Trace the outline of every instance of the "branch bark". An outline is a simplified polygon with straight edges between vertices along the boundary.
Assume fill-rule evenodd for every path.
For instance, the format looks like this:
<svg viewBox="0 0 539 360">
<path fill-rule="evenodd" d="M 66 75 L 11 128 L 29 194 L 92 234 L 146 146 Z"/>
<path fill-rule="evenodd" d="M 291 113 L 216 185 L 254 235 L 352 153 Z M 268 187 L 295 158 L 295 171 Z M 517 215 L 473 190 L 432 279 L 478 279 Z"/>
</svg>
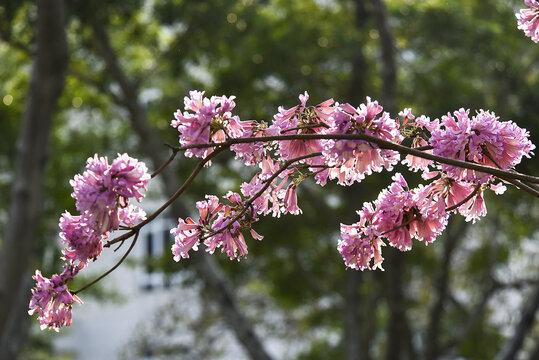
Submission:
<svg viewBox="0 0 539 360">
<path fill-rule="evenodd" d="M 36 237 L 42 211 L 43 180 L 48 158 L 50 132 L 58 99 L 64 87 L 65 74 L 67 66 L 68 53 L 65 29 L 65 3 L 61 0 L 37 0 L 38 13 L 37 26 L 37 50 L 32 72 L 25 109 L 21 124 L 21 130 L 17 144 L 17 160 L 11 195 L 11 203 L 0 256 L 0 328 L 2 332 L 0 342 L 0 359 L 16 359 L 26 334 L 27 310 L 30 297 L 31 278 L 28 269 L 31 257 L 31 250 Z"/>
<path fill-rule="evenodd" d="M 270 360 L 271 358 L 264 348 L 260 340 L 254 331 L 252 326 L 240 310 L 231 284 L 213 257 L 207 256 L 202 252 L 195 252 L 190 257 L 191 261 L 200 277 L 204 282 L 213 299 L 219 304 L 222 314 L 234 332 L 237 339 L 252 359 Z M 168 158 L 164 152 L 165 147 L 160 144 L 159 138 L 149 123 L 146 110 L 139 101 L 138 94 L 139 90 L 135 82 L 131 81 L 120 66 L 116 52 L 111 45 L 106 31 L 98 24 L 91 24 L 100 53 L 106 64 L 109 73 L 120 86 L 124 97 L 123 102 L 130 115 L 130 120 L 136 133 L 139 137 L 142 149 L 156 167 L 160 166 Z M 165 169 L 162 173 L 165 192 L 169 194 L 173 194 L 179 181 L 169 169 Z M 177 216 L 186 216 L 187 212 L 182 203 L 175 200 L 171 205 L 173 213 Z"/>
</svg>

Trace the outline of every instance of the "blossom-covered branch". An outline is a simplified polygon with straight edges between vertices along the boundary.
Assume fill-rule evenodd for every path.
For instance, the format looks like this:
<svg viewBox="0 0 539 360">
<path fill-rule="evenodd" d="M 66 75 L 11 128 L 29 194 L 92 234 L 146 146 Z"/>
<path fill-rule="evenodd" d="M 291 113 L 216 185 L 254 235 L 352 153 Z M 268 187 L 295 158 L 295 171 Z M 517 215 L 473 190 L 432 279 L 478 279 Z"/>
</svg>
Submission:
<svg viewBox="0 0 539 360">
<path fill-rule="evenodd" d="M 179 218 L 177 227 L 171 230 L 176 238 L 171 250 L 176 261 L 186 258 L 202 244 L 210 254 L 219 248 L 231 258 L 239 260 L 249 252 L 244 233 L 248 232 L 256 241 L 264 238 L 251 227 L 262 216 L 298 215 L 302 212 L 298 204 L 297 189 L 309 177 L 322 187 L 332 180 L 343 186 L 350 186 L 375 172 L 390 171 L 401 161 L 412 171 L 421 171 L 427 183 L 411 190 L 400 172 L 393 176 L 394 182 L 372 203 L 367 203 L 358 211 L 359 221 L 351 225 L 341 224 L 341 239 L 337 246 L 347 266 L 356 269 L 382 268 L 382 246 L 389 245 L 404 251 L 412 248 L 414 238 L 431 244 L 443 230 L 450 214 L 459 213 L 474 222 L 487 213 L 482 194 L 489 189 L 500 195 L 506 188 L 495 179 L 501 179 L 522 188 L 524 183 L 539 184 L 539 178 L 515 172 L 513 168 L 525 156 L 530 157 L 535 146 L 529 141 L 529 133 L 510 121 L 502 122 L 491 112 L 480 110 L 473 117 L 464 108 L 432 121 L 424 115 L 416 118 L 408 108 L 393 119 L 377 102 L 368 98 L 366 103 L 355 107 L 350 104 L 339 104 L 330 99 L 315 106 L 307 106 L 308 93 L 300 94 L 298 105 L 289 109 L 280 107 L 271 124 L 252 120 L 243 121 L 231 112 L 235 109 L 234 97 L 205 97 L 203 92 L 193 91 L 185 99 L 184 110 L 178 110 L 171 125 L 179 130 L 180 147 L 172 147 L 171 157 L 150 176 L 142 162 L 122 154 L 109 165 L 107 159 L 96 157 L 88 159 L 86 171 L 72 180 L 77 208 L 82 215 L 73 216 L 66 212 L 60 221 L 60 237 L 66 246 L 64 251 L 65 271 L 48 279 L 37 272 L 30 313 L 38 313 L 42 326 L 56 329 L 71 322 L 71 304 L 80 299 L 66 288 L 74 276 L 101 253 L 102 249 L 136 236 L 122 260 L 106 273 L 77 291 L 79 293 L 104 277 L 120 264 L 134 245 L 141 228 L 154 219 L 182 194 L 205 166 L 211 165 L 211 159 L 229 148 L 244 165 L 259 168 L 251 180 L 242 184 L 240 192 L 227 191 L 222 202 L 216 195 L 207 195 L 206 200 L 197 202 L 198 220 Z M 201 159 L 189 177 L 159 209 L 149 216 L 129 202 L 130 197 L 140 201 L 147 182 L 172 162 L 178 152 Z M 127 229 L 124 234 L 105 242 L 112 230 Z M 402 144 L 409 139 L 411 148 Z"/>
</svg>

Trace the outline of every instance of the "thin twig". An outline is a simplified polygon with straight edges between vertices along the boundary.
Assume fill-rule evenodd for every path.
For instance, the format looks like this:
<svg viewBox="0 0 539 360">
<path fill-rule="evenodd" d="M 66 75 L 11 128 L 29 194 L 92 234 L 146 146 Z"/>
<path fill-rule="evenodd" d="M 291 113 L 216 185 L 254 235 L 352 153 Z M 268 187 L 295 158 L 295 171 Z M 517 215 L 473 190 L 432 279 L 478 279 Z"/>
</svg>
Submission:
<svg viewBox="0 0 539 360">
<path fill-rule="evenodd" d="M 166 162 L 164 163 L 156 170 L 151 174 L 151 178 L 153 178 L 156 176 L 172 162 L 176 156 L 178 151 L 174 148 L 170 146 L 172 150 L 172 152 L 170 156 Z"/>
<path fill-rule="evenodd" d="M 464 199 L 458 203 L 450 207 L 446 208 L 445 212 L 449 212 L 456 209 L 467 202 L 475 196 L 480 189 L 482 185 L 481 184 L 477 184 L 472 192 Z"/>
<path fill-rule="evenodd" d="M 137 241 L 140 231 L 141 230 L 136 230 L 135 236 L 130 246 L 126 252 L 122 257 L 113 267 L 103 274 L 91 282 L 83 286 L 83 287 L 76 291 L 71 292 L 72 296 L 85 290 L 101 280 L 112 272 L 119 266 L 120 266 L 127 257 L 133 248 Z"/>
<path fill-rule="evenodd" d="M 379 235 L 382 236 L 386 235 L 386 234 L 404 227 L 411 224 L 414 221 L 419 220 L 419 218 L 418 216 L 414 216 L 409 220 L 404 223 L 403 223 L 398 226 L 384 232 Z"/>
<path fill-rule="evenodd" d="M 201 237 L 201 240 L 204 240 L 210 237 L 222 232 L 230 225 L 239 220 L 242 215 L 247 211 L 255 200 L 261 196 L 264 192 L 271 184 L 276 177 L 285 170 L 293 163 L 299 161 L 309 158 L 319 156 L 321 155 L 321 152 L 314 153 L 305 155 L 291 159 L 287 160 L 272 176 L 265 181 L 266 183 L 260 190 L 245 203 L 242 210 L 230 221 L 224 226 L 220 229 L 212 232 Z"/>
<path fill-rule="evenodd" d="M 523 190 L 536 197 L 539 198 L 539 191 L 538 191 L 534 188 L 528 185 L 521 181 L 514 179 L 503 179 L 512 184 L 519 189 Z"/>
<path fill-rule="evenodd" d="M 153 213 L 145 220 L 133 227 L 132 230 L 113 239 L 105 243 L 104 247 L 109 247 L 114 244 L 118 242 L 123 241 L 128 238 L 132 236 L 144 226 L 150 222 L 154 219 L 162 212 L 173 202 L 179 197 L 192 182 L 207 162 L 224 150 L 226 147 L 218 147 L 210 154 L 205 158 L 199 162 L 188 178 L 184 183 L 169 200 L 165 203 L 157 210 Z"/>
<path fill-rule="evenodd" d="M 426 146 L 422 146 L 414 148 L 416 150 L 423 151 L 432 150 L 433 148 L 433 146 L 431 145 L 424 145 Z"/>
</svg>

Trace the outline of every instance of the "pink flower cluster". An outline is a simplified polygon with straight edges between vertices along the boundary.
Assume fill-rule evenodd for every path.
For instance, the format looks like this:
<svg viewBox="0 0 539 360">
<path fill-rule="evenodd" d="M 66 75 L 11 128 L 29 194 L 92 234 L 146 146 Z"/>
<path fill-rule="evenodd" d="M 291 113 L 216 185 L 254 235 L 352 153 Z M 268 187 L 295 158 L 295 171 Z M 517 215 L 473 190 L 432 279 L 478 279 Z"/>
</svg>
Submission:
<svg viewBox="0 0 539 360">
<path fill-rule="evenodd" d="M 87 159 L 87 170 L 81 175 L 77 175 L 70 182 L 74 190 L 72 197 L 76 199 L 76 207 L 88 223 L 90 227 L 100 235 L 105 234 L 110 231 L 118 229 L 121 222 L 130 226 L 145 217 L 145 213 L 129 205 L 128 199 L 133 197 L 140 202 L 144 195 L 139 191 L 144 189 L 150 178 L 145 164 L 125 154 L 119 155 L 109 166 L 107 157 L 95 157 Z"/>
<path fill-rule="evenodd" d="M 528 139 L 529 133 L 510 121 L 500 122 L 493 113 L 481 110 L 473 117 L 469 118 L 469 110 L 460 109 L 454 112 L 454 117 L 449 114 L 442 117 L 440 125 L 431 131 L 430 143 L 433 147 L 433 153 L 441 156 L 500 168 L 506 170 L 513 167 L 520 162 L 523 156 L 529 157 L 535 147 Z M 443 164 L 441 166 L 452 178 L 475 182 L 486 183 L 492 179 L 491 175 L 449 165 Z"/>
<path fill-rule="evenodd" d="M 221 252 L 226 253 L 230 259 L 240 259 L 247 254 L 247 248 L 242 231 L 244 229 L 249 229 L 252 237 L 259 240 L 263 238 L 251 228 L 251 224 L 258 220 L 255 213 L 247 213 L 241 214 L 243 201 L 241 197 L 238 193 L 228 192 L 225 197 L 231 205 L 225 205 L 219 201 L 218 197 L 209 194 L 206 201 L 200 201 L 195 203 L 200 215 L 197 223 L 190 217 L 184 220 L 180 217 L 178 226 L 170 231 L 175 236 L 175 242 L 172 247 L 172 252 L 174 256 L 174 260 L 178 261 L 182 258 L 189 258 L 188 252 L 191 250 L 197 251 L 201 238 L 204 238 L 204 243 L 208 252 L 213 254 L 217 248 L 221 248 Z"/>
<path fill-rule="evenodd" d="M 202 240 L 211 254 L 219 247 L 231 258 L 239 259 L 247 254 L 247 247 L 242 232 L 249 229 L 258 216 L 270 215 L 277 217 L 289 213 L 295 215 L 300 214 L 296 191 L 301 182 L 312 176 L 321 187 L 329 180 L 336 180 L 339 185 L 350 185 L 363 179 L 366 175 L 386 169 L 390 170 L 400 161 L 400 154 L 364 140 L 330 138 L 353 134 L 364 134 L 399 145 L 406 139 L 410 139 L 412 148 L 424 147 L 423 151 L 440 156 L 510 170 L 525 156 L 529 157 L 535 147 L 528 139 L 529 133 L 512 122 L 500 122 L 493 113 L 481 110 L 473 117 L 469 117 L 469 110 L 462 109 L 432 121 L 426 116 L 415 117 L 409 108 L 399 113 L 400 119 L 392 119 L 377 102 L 367 98 L 367 102 L 357 107 L 347 104 L 338 104 L 332 98 L 314 106 L 306 105 L 309 97 L 306 92 L 299 96 L 299 104 L 289 109 L 280 107 L 270 126 L 254 121 L 243 122 L 234 116 L 235 135 L 230 137 L 255 139 L 262 136 L 293 135 L 323 135 L 326 139 L 289 139 L 233 144 L 236 157 L 249 166 L 259 164 L 260 170 L 250 181 L 241 185 L 242 198 L 239 194 L 229 192 L 226 197 L 233 205 L 224 205 L 213 195 L 206 201 L 197 203 L 200 215 L 198 222 L 188 218 L 184 220 L 180 218 L 178 227 L 172 230 L 176 240 L 172 250 L 176 260 L 187 257 L 190 250 L 197 250 Z M 381 193 L 374 203 L 366 203 L 359 213 L 360 221 L 351 225 L 341 224 L 341 238 L 337 246 L 347 266 L 357 269 L 382 268 L 381 247 L 385 245 L 384 239 L 392 246 L 404 251 L 411 249 L 414 238 L 431 244 L 443 230 L 451 213 L 458 213 L 470 221 L 475 221 L 487 213 L 482 193 L 489 188 L 499 195 L 506 189 L 502 184 L 493 185 L 493 176 L 408 155 L 402 162 L 413 171 L 422 171 L 427 184 L 410 190 L 402 174 L 395 174 L 392 185 Z M 216 117 L 214 110 L 208 112 L 205 107 L 188 105 L 194 113 L 173 123 L 176 127 L 187 128 L 193 119 L 210 118 L 198 123 L 207 127 L 199 133 L 212 134 L 212 123 Z M 214 109 L 225 97 L 207 99 L 199 92 L 192 92 L 190 97 L 198 96 L 196 103 Z M 203 143 L 209 143 L 205 134 Z M 252 237 L 262 238 L 255 232 Z M 194 102 L 186 99 L 186 104 Z"/>
<path fill-rule="evenodd" d="M 176 119 L 171 122 L 172 126 L 178 129 L 180 133 L 180 145 L 185 146 L 206 144 L 223 142 L 228 138 L 232 138 L 241 137 L 245 131 L 244 126 L 249 128 L 250 123 L 246 124 L 241 124 L 237 116 L 232 115 L 231 111 L 235 108 L 234 96 L 229 97 L 223 96 L 213 96 L 209 98 L 204 97 L 204 92 L 198 91 L 190 91 L 190 97 L 185 97 L 184 100 L 185 111 L 178 110 L 174 115 Z M 185 150 L 185 154 L 188 158 L 193 156 L 203 158 L 210 154 L 213 150 L 210 148 L 194 148 Z"/>
<path fill-rule="evenodd" d="M 172 249 L 175 261 L 186 258 L 202 244 L 212 255 L 218 248 L 231 259 L 239 260 L 249 253 L 244 233 L 259 241 L 263 238 L 251 227 L 262 216 L 298 215 L 303 212 L 298 205 L 297 188 L 310 177 L 322 187 L 331 179 L 344 186 L 363 180 L 366 175 L 392 169 L 400 160 L 400 154 L 393 149 L 408 140 L 411 147 L 439 157 L 439 162 L 408 155 L 402 162 L 412 171 L 420 171 L 427 183 L 411 189 L 400 172 L 394 175 L 392 184 L 381 192 L 373 203 L 365 203 L 358 213 L 360 220 L 352 225 L 340 224 L 341 239 L 336 246 L 346 265 L 357 270 L 383 268 L 382 246 L 389 245 L 404 251 L 412 249 L 414 239 L 430 244 L 443 231 L 451 214 L 457 213 L 474 222 L 487 213 L 483 195 L 488 189 L 499 195 L 505 191 L 505 186 L 494 183 L 494 176 L 445 164 L 444 159 L 455 159 L 510 171 L 524 156 L 529 157 L 535 147 L 529 139 L 529 133 L 512 122 L 500 122 L 492 112 L 480 110 L 471 118 L 468 110 L 462 109 L 432 121 L 426 116 L 413 116 L 411 109 L 404 109 L 395 120 L 376 102 L 370 99 L 356 107 L 329 99 L 315 106 L 306 105 L 309 97 L 306 92 L 299 96 L 299 104 L 289 109 L 279 108 L 270 125 L 252 120 L 244 122 L 230 112 L 235 108 L 234 96 L 204 98 L 204 92 L 192 91 L 185 99 L 185 111 L 178 110 L 171 125 L 180 131 L 180 142 L 187 157 L 208 157 L 217 146 L 229 146 L 239 160 L 248 166 L 258 165 L 259 169 L 249 182 L 241 183 L 241 193 L 228 191 L 222 200 L 215 195 L 207 195 L 206 200 L 197 202 L 198 218 L 179 218 L 177 227 L 170 230 L 175 239 Z M 107 158 L 95 156 L 87 161 L 86 171 L 71 181 L 79 215 L 63 214 L 60 220 L 60 237 L 66 247 L 63 251 L 66 268 L 62 274 L 46 278 L 37 270 L 34 277 L 36 284 L 30 304 L 30 314 L 37 313 L 42 327 L 56 330 L 71 323 L 71 305 L 80 299 L 68 291 L 67 283 L 90 262 L 99 256 L 103 248 L 103 239 L 122 225 L 132 227 L 145 217 L 145 213 L 128 202 L 132 198 L 140 201 L 150 177 L 145 164 L 123 153 L 109 164 Z"/>
<path fill-rule="evenodd" d="M 150 178 L 145 164 L 125 154 L 118 155 L 109 166 L 107 158 L 95 156 L 87 160 L 86 171 L 81 175 L 76 175 L 70 183 L 73 187 L 72 197 L 76 199 L 76 207 L 81 214 L 75 216 L 66 211 L 60 219 L 60 239 L 66 247 L 62 252 L 63 258 L 66 262 L 66 270 L 60 275 L 53 275 L 51 279 L 44 278 L 38 270 L 34 278 L 38 285 L 32 290 L 33 294 L 30 305 L 30 314 L 37 313 L 43 328 L 49 328 L 57 330 L 62 325 L 68 326 L 71 321 L 71 304 L 75 301 L 81 302 L 76 296 L 71 296 L 66 285 L 78 271 L 85 267 L 89 261 L 94 260 L 99 256 L 103 248 L 102 239 L 109 237 L 109 231 L 118 230 L 122 223 L 127 226 L 133 226 L 140 220 L 145 218 L 145 212 L 128 202 L 131 197 L 139 201 L 145 196 L 142 192 Z"/>
<path fill-rule="evenodd" d="M 525 0 L 525 4 L 530 8 L 522 9 L 516 15 L 518 22 L 518 28 L 524 31 L 525 35 L 531 38 L 534 42 L 539 43 L 539 1 L 535 0 Z"/>
<path fill-rule="evenodd" d="M 69 326 L 72 320 L 71 311 L 72 304 L 75 302 L 82 304 L 82 302 L 77 296 L 70 293 L 65 283 L 71 280 L 79 269 L 68 264 L 61 275 L 54 274 L 50 279 L 43 277 L 40 271 L 37 269 L 33 278 L 37 283 L 36 287 L 32 289 L 32 296 L 29 307 L 29 315 L 37 313 L 41 326 L 42 330 L 47 328 L 52 329 L 58 332 L 61 326 Z"/>
<path fill-rule="evenodd" d="M 327 174 L 330 179 L 337 179 L 338 184 L 347 185 L 361 181 L 366 175 L 370 175 L 373 171 L 380 172 L 384 169 L 391 170 L 400 159 L 399 153 L 395 151 L 380 149 L 375 145 L 363 140 L 335 140 L 331 139 L 323 141 L 323 157 L 326 163 L 331 169 L 328 169 Z M 357 109 L 349 104 L 340 105 L 328 120 L 330 126 L 326 134 L 355 134 L 362 133 L 376 137 L 399 144 L 404 140 L 399 131 L 399 123 L 392 119 L 386 111 L 379 117 L 383 109 L 376 101 L 372 102 L 367 96 L 367 104 L 362 104 Z M 318 180 L 325 184 L 326 179 L 322 179 L 319 175 Z"/>
<path fill-rule="evenodd" d="M 274 133 L 282 135 L 309 134 L 325 133 L 324 129 L 327 125 L 326 121 L 336 108 L 332 106 L 334 101 L 330 99 L 314 107 L 307 107 L 306 104 L 310 96 L 306 92 L 299 96 L 300 104 L 289 109 L 279 108 L 279 112 L 274 117 L 273 123 L 270 128 L 274 130 Z M 281 160 L 285 160 L 321 151 L 322 147 L 321 140 L 291 140 L 287 141 L 280 141 L 273 143 L 278 147 L 277 154 Z"/>
<path fill-rule="evenodd" d="M 394 181 L 389 188 L 382 191 L 374 204 L 366 203 L 362 210 L 357 212 L 361 218 L 359 222 L 351 225 L 341 224 L 341 240 L 338 245 L 338 249 L 344 259 L 347 266 L 356 269 L 370 269 L 370 260 L 374 259 L 373 268 L 380 268 L 383 260 L 380 248 L 384 244 L 381 238 L 386 238 L 390 245 L 403 251 L 412 249 L 412 239 L 415 238 L 429 243 L 433 242 L 446 226 L 448 215 L 439 196 L 426 196 L 427 188 L 423 187 L 410 190 L 405 180 L 399 172 L 392 177 Z"/>
</svg>

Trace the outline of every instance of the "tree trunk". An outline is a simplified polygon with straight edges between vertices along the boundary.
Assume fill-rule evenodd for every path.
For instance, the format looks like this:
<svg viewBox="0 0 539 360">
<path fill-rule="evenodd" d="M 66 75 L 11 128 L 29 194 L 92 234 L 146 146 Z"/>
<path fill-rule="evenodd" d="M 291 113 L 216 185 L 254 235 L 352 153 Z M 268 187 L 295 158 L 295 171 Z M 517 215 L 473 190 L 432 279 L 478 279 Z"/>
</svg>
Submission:
<svg viewBox="0 0 539 360">
<path fill-rule="evenodd" d="M 31 282 L 27 279 L 30 275 L 28 269 L 32 246 L 36 237 L 42 211 L 42 196 L 44 185 L 44 177 L 48 157 L 49 137 L 57 101 L 63 89 L 68 56 L 65 29 L 65 8 L 62 0 L 38 0 L 37 39 L 37 50 L 30 82 L 25 111 L 22 118 L 20 135 L 17 144 L 17 156 L 15 173 L 12 188 L 9 215 L 0 254 L 0 326 L 1 332 L 0 359 L 15 359 L 19 352 L 26 332 L 24 323 L 28 320 L 28 308 Z"/>
<path fill-rule="evenodd" d="M 440 355 L 440 335 L 442 332 L 442 321 L 444 314 L 445 306 L 450 288 L 450 277 L 451 263 L 453 258 L 454 252 L 457 247 L 459 241 L 467 227 L 465 222 L 460 218 L 454 218 L 449 220 L 448 226 L 446 230 L 446 235 L 443 240 L 444 244 L 440 270 L 437 275 L 435 282 L 436 297 L 430 309 L 429 318 L 429 323 L 426 336 L 425 355 L 425 360 L 436 360 Z"/>
<path fill-rule="evenodd" d="M 346 360 L 368 360 L 372 332 L 368 328 L 368 324 L 373 324 L 375 315 L 370 309 L 366 311 L 367 298 L 360 293 L 362 281 L 372 279 L 367 273 L 354 270 L 347 269 L 346 273 L 344 297 L 344 348 Z M 363 42 L 358 42 L 352 64 L 352 70 L 347 98 L 345 100 L 356 106 L 365 101 L 366 91 L 367 63 L 364 52 L 364 46 Z M 371 0 L 353 0 L 356 31 L 360 33 L 367 33 L 371 22 L 372 12 L 368 10 Z M 355 199 L 347 206 L 351 208 L 357 204 L 357 199 L 364 199 L 364 193 L 361 186 L 344 188 L 346 199 Z"/>
<path fill-rule="evenodd" d="M 404 290 L 405 275 L 405 255 L 398 250 L 393 248 L 386 247 L 385 252 L 386 257 L 385 261 L 386 265 L 386 269 L 385 273 L 386 279 L 385 283 L 387 304 L 389 309 L 389 317 L 387 327 L 386 360 L 411 360 L 416 358 L 413 345 L 412 332 L 409 322 L 407 311 L 407 297 Z"/>
<path fill-rule="evenodd" d="M 526 336 L 533 328 L 535 316 L 539 307 L 539 286 L 537 286 L 534 291 L 528 302 L 525 302 L 523 308 L 520 321 L 515 328 L 513 336 L 504 346 L 494 359 L 496 360 L 512 360 L 516 359 L 518 353 L 522 347 Z"/>
<path fill-rule="evenodd" d="M 237 301 L 232 286 L 214 258 L 202 252 L 191 252 L 190 257 L 191 262 L 195 267 L 198 275 L 204 282 L 208 291 L 221 308 L 221 312 L 227 323 L 234 332 L 238 341 L 243 347 L 251 359 L 262 360 L 270 360 L 271 358 L 264 348 L 261 341 L 255 333 L 252 326 L 241 312 L 237 305 Z M 116 53 L 110 43 L 107 33 L 100 24 L 93 24 L 92 27 L 102 55 L 106 63 L 109 72 L 122 89 L 124 104 L 129 113 L 133 128 L 139 137 L 142 149 L 151 160 L 155 168 L 161 165 L 167 157 L 164 151 L 165 147 L 160 143 L 159 138 L 149 123 L 145 109 L 138 99 L 138 87 L 128 78 L 121 68 Z M 181 181 L 167 168 L 161 174 L 166 194 L 173 195 Z M 176 216 L 186 216 L 187 212 L 181 201 L 175 201 L 171 206 L 172 213 Z"/>
<path fill-rule="evenodd" d="M 382 65 L 381 73 L 382 81 L 382 90 L 381 103 L 385 110 L 395 117 L 397 109 L 396 86 L 397 77 L 396 62 L 396 47 L 394 38 L 392 34 L 388 16 L 387 9 L 383 0 L 374 0 L 374 7 L 377 20 L 377 27 L 379 32 L 380 38 L 381 59 Z"/>
</svg>

